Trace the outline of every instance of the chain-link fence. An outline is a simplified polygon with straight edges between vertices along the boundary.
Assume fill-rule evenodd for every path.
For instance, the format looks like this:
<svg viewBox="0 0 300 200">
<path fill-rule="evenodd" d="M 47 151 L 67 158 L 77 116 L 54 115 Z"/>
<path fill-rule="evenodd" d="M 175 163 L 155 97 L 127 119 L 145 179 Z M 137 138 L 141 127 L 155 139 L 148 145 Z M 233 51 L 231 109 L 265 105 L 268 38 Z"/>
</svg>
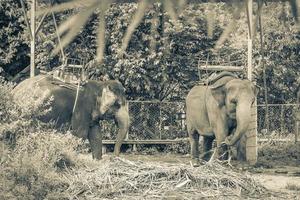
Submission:
<svg viewBox="0 0 300 200">
<path fill-rule="evenodd" d="M 153 139 L 159 140 L 181 138 L 187 137 L 185 125 L 185 111 L 184 106 L 186 105 L 182 102 L 162 102 L 140 101 L 129 101 L 130 127 L 128 135 L 128 139 L 149 140 Z M 116 135 L 116 126 L 110 121 L 102 121 L 101 126 L 104 133 L 104 139 L 115 139 Z"/>
<path fill-rule="evenodd" d="M 299 115 L 300 111 L 299 109 L 300 107 L 298 104 L 270 104 L 268 105 L 258 105 L 257 108 L 257 115 L 258 133 L 264 133 L 267 129 L 269 133 L 270 132 L 276 132 L 282 134 L 296 133 L 296 127 L 297 115 Z"/>
<path fill-rule="evenodd" d="M 130 138 L 137 139 L 174 139 L 180 137 L 186 137 L 185 126 L 185 114 L 184 103 L 180 102 L 158 102 L 132 101 L 129 105 L 129 110 L 131 118 L 131 126 L 129 131 L 130 135 Z"/>
<path fill-rule="evenodd" d="M 185 102 L 163 102 L 141 101 L 129 101 L 129 113 L 131 122 L 128 137 L 128 139 L 150 140 L 153 139 L 174 139 L 187 137 L 185 114 Z M 265 105 L 257 105 L 257 119 L 258 135 L 267 133 L 266 130 L 270 133 L 276 132 L 281 134 L 296 133 L 296 113 L 299 112 L 299 105 L 295 104 L 268 104 L 268 115 L 266 115 L 266 109 Z M 102 129 L 104 132 L 104 139 L 115 139 L 116 135 L 116 127 L 114 123 L 103 121 L 102 124 Z"/>
</svg>

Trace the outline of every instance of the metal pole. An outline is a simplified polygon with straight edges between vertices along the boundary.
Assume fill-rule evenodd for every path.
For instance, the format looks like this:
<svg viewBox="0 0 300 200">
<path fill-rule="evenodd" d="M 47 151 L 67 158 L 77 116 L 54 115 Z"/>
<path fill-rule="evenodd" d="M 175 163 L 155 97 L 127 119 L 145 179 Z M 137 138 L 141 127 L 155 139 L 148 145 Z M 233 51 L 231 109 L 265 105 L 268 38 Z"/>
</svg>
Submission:
<svg viewBox="0 0 300 200">
<path fill-rule="evenodd" d="M 300 101 L 300 89 L 299 87 L 297 94 L 297 100 L 296 115 L 296 126 L 295 139 L 295 143 L 299 142 L 298 141 L 299 135 L 299 130 L 300 126 L 299 128 L 300 118 L 300 103 L 299 105 Z"/>
<path fill-rule="evenodd" d="M 298 141 L 299 131 L 299 121 L 296 121 L 296 125 L 295 138 L 295 143 L 299 142 Z"/>
<path fill-rule="evenodd" d="M 31 40 L 31 46 L 30 63 L 30 77 L 34 77 L 35 75 L 35 37 L 36 39 L 35 32 L 36 28 L 35 27 L 35 18 L 36 4 L 36 0 L 32 0 L 31 7 L 31 20 L 30 18 L 31 32 L 32 37 Z"/>
<path fill-rule="evenodd" d="M 162 105 L 163 104 L 159 103 L 159 121 L 160 119 L 159 124 L 159 138 L 161 141 L 162 137 L 162 130 L 163 132 L 162 123 L 162 108 L 161 110 Z"/>
<path fill-rule="evenodd" d="M 44 14 L 41 19 L 38 25 L 36 27 L 35 34 L 36 36 L 41 28 L 46 16 L 47 16 L 48 12 Z"/>
<path fill-rule="evenodd" d="M 251 82 L 252 78 L 252 32 L 253 22 L 252 18 L 253 8 L 253 0 L 248 0 L 247 5 L 248 21 L 249 19 L 248 26 L 248 54 L 247 71 L 247 77 Z"/>
<path fill-rule="evenodd" d="M 280 133 L 282 134 L 284 131 L 284 108 L 282 104 L 280 107 Z"/>
<path fill-rule="evenodd" d="M 248 27 L 248 52 L 247 73 L 247 77 L 251 82 L 252 80 L 252 42 L 253 36 L 252 32 L 253 26 L 253 0 L 248 0 L 247 3 L 247 7 Z M 250 128 L 247 133 L 246 136 L 247 136 L 246 143 L 246 160 L 250 163 L 248 164 L 254 165 L 257 161 L 257 128 L 253 129 Z M 254 115 L 252 115 L 255 121 L 255 126 L 253 127 L 256 127 L 257 121 L 257 111 L 253 110 L 251 113 L 253 112 Z M 255 100 L 255 105 L 253 109 L 257 109 L 256 105 L 257 103 Z"/>
<path fill-rule="evenodd" d="M 266 110 L 265 115 L 265 127 L 269 132 L 269 115 L 268 98 L 268 91 L 266 77 L 266 72 L 265 61 L 264 54 L 265 56 L 264 49 L 263 31 L 263 29 L 261 15 L 261 11 L 260 13 L 259 11 L 258 16 L 259 14 L 258 19 L 260 30 L 260 37 L 261 49 L 261 53 L 262 61 L 261 59 L 263 71 L 264 93 L 265 99 L 265 106 Z M 259 10 L 261 10 L 262 4 L 262 3 L 260 0 L 258 6 L 259 6 Z"/>
</svg>

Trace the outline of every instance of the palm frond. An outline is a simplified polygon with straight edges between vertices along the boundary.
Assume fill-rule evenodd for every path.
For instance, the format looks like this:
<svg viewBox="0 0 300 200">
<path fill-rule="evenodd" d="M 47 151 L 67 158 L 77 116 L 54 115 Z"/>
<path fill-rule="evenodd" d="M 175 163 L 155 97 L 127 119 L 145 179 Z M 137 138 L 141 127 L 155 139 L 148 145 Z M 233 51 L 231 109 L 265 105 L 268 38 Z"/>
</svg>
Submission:
<svg viewBox="0 0 300 200">
<path fill-rule="evenodd" d="M 220 48 L 221 46 L 226 40 L 232 31 L 233 31 L 237 24 L 237 22 L 240 17 L 240 15 L 243 9 L 245 8 L 246 4 L 245 2 L 237 3 L 236 1 L 237 6 L 235 7 L 233 15 L 233 19 L 230 22 L 226 27 L 222 34 L 221 35 L 216 43 L 215 47 L 214 48 L 215 50 Z"/>
<path fill-rule="evenodd" d="M 66 20 L 58 27 L 58 31 L 59 35 L 62 35 L 63 34 L 76 24 L 77 19 L 80 17 L 81 13 L 78 13 L 76 14 L 72 16 L 71 16 Z"/>
<path fill-rule="evenodd" d="M 158 24 L 159 22 L 158 15 L 159 14 L 155 13 L 151 21 L 151 30 L 150 35 L 152 36 L 150 42 L 150 47 L 151 51 L 155 51 L 155 50 L 157 43 L 155 36 L 157 33 Z"/>
<path fill-rule="evenodd" d="M 164 5 L 164 8 L 166 12 L 167 12 L 173 21 L 177 21 L 177 14 L 174 8 L 174 4 L 172 0 L 165 0 L 163 1 Z"/>
<path fill-rule="evenodd" d="M 61 39 L 61 46 L 64 47 L 68 45 L 76 36 L 80 31 L 83 26 L 87 21 L 92 13 L 94 12 L 96 4 L 94 4 L 92 5 L 84 10 L 83 10 L 74 16 L 66 22 L 61 25 L 58 29 L 59 29 L 59 34 L 61 35 L 65 32 L 67 31 L 66 35 Z M 55 55 L 61 50 L 59 49 L 61 48 L 57 47 L 53 50 L 53 54 Z"/>
<path fill-rule="evenodd" d="M 214 0 L 211 0 L 211 4 L 210 2 L 208 8 L 209 11 L 207 15 L 206 14 L 207 26 L 207 31 L 208 37 L 212 38 L 214 29 L 215 17 L 215 12 L 212 5 L 213 1 Z"/>
<path fill-rule="evenodd" d="M 187 3 L 187 0 L 178 0 L 177 3 L 178 10 L 177 8 L 178 11 L 178 14 L 181 14 L 185 7 Z"/>
<path fill-rule="evenodd" d="M 97 33 L 97 57 L 98 61 L 102 61 L 104 55 L 105 43 L 105 11 L 112 2 L 119 3 L 115 0 L 71 0 L 46 8 L 42 9 L 37 12 L 37 15 L 41 15 L 48 12 L 59 12 L 70 9 L 81 8 L 81 11 L 77 14 L 68 18 L 59 28 L 59 34 L 61 35 L 65 34 L 61 42 L 63 47 L 69 44 L 75 37 L 87 21 L 91 14 L 99 7 L 101 11 L 99 14 L 99 25 Z M 164 9 L 170 17 L 175 23 L 175 28 L 178 28 L 177 20 L 179 15 L 183 10 L 188 1 L 189 0 L 139 0 L 138 7 L 127 29 L 123 38 L 119 54 L 123 55 L 127 48 L 130 40 L 135 30 L 141 22 L 146 11 L 149 5 L 155 2 L 161 2 Z M 243 1 L 237 0 L 233 0 L 232 4 L 234 7 L 233 18 L 227 26 L 219 38 L 214 48 L 216 51 L 224 43 L 236 26 L 238 20 L 242 11 L 247 4 L 247 0 Z M 207 19 L 207 32 L 209 37 L 212 37 L 215 24 L 213 9 L 209 7 L 209 12 L 206 17 Z M 291 11 L 297 23 L 299 20 L 299 4 L 300 0 L 289 0 L 291 7 Z M 253 37 L 256 31 L 257 19 L 256 19 L 250 33 Z M 257 12 L 258 12 L 257 16 L 262 12 L 260 7 Z M 54 53 L 58 52 L 59 48 L 55 48 Z M 216 0 L 208 0 L 212 3 Z M 263 0 L 258 0 L 260 4 Z"/>
<path fill-rule="evenodd" d="M 255 36 L 257 32 L 257 27 L 259 19 L 260 15 L 261 17 L 263 5 L 263 0 L 258 0 L 258 6 L 256 14 L 254 21 L 254 23 L 252 29 L 252 35 L 254 39 L 255 37 Z"/>
<path fill-rule="evenodd" d="M 37 11 L 36 14 L 38 16 L 48 12 L 61 12 L 63 11 L 72 9 L 77 8 L 81 8 L 88 7 L 94 4 L 94 3 L 100 1 L 98 0 L 71 0 L 70 2 L 62 3 L 54 5 L 50 7 L 44 8 Z"/>
<path fill-rule="evenodd" d="M 149 1 L 147 0 L 142 0 L 138 3 L 138 7 L 136 12 L 131 22 L 131 23 L 127 29 L 125 35 L 123 39 L 122 46 L 120 51 L 120 55 L 121 57 L 126 50 L 129 43 L 131 37 L 133 33 L 138 26 L 142 20 L 146 10 L 149 4 Z"/>
</svg>

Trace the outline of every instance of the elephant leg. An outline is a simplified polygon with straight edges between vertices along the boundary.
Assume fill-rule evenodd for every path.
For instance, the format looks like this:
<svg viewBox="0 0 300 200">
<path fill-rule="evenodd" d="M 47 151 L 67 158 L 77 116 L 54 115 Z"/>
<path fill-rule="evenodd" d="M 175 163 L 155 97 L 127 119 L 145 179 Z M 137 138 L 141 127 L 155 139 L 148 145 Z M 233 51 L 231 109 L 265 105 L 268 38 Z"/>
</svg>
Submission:
<svg viewBox="0 0 300 200">
<path fill-rule="evenodd" d="M 102 133 L 100 131 L 100 127 L 99 125 L 95 125 L 91 127 L 90 128 L 88 135 L 88 139 L 91 147 L 92 153 L 93 158 L 98 160 L 102 159 Z"/>
<path fill-rule="evenodd" d="M 237 147 L 237 160 L 242 161 L 246 161 L 246 147 L 247 137 L 245 133 L 239 141 L 238 140 Z"/>
<path fill-rule="evenodd" d="M 222 128 L 215 132 L 216 137 L 217 147 L 216 154 L 215 152 L 214 158 L 218 158 L 219 159 L 224 160 L 228 159 L 228 146 L 222 142 L 226 141 L 225 140 L 228 134 L 228 130 L 224 128 Z"/>
<path fill-rule="evenodd" d="M 204 137 L 203 144 L 203 156 L 200 158 L 206 161 L 210 161 L 209 160 L 211 157 L 212 153 L 211 151 L 214 138 L 215 137 L 211 137 L 208 136 Z"/>
<path fill-rule="evenodd" d="M 193 131 L 192 133 L 189 133 L 191 148 L 191 153 L 192 163 L 194 167 L 199 166 L 199 135 L 197 131 Z"/>
<path fill-rule="evenodd" d="M 115 119 L 119 129 L 114 150 L 114 154 L 119 157 L 121 146 L 125 138 L 129 128 L 129 121 L 128 106 L 126 105 L 127 106 L 122 106 L 118 111 L 115 116 Z"/>
</svg>

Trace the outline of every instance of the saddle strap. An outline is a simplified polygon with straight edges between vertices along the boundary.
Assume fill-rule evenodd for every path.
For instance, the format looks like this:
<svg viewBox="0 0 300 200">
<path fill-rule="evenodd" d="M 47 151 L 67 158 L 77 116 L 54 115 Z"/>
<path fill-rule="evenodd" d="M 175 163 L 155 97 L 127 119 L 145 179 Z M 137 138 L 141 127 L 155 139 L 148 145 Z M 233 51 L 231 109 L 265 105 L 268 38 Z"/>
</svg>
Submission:
<svg viewBox="0 0 300 200">
<path fill-rule="evenodd" d="M 74 113 L 77 103 L 79 94 L 80 86 L 80 82 L 79 80 L 77 87 L 76 95 L 74 104 L 72 112 L 72 115 Z"/>
</svg>

